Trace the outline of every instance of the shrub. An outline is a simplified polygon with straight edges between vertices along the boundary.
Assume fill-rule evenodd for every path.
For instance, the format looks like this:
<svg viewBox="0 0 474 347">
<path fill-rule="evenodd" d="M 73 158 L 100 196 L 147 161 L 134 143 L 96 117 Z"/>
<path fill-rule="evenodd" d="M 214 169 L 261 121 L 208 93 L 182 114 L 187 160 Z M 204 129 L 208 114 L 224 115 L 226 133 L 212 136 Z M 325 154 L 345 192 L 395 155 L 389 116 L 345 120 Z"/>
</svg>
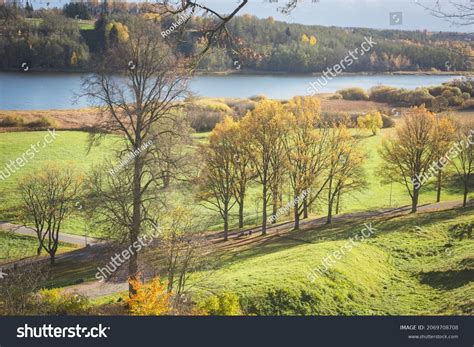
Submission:
<svg viewBox="0 0 474 347">
<path fill-rule="evenodd" d="M 222 102 L 210 99 L 198 99 L 193 102 L 193 104 L 197 107 L 207 111 L 220 112 L 231 114 L 232 112 L 231 108 L 226 104 Z"/>
<path fill-rule="evenodd" d="M 474 100 L 472 99 L 468 99 L 470 100 L 465 101 L 462 106 L 462 109 L 467 110 L 474 110 Z"/>
<path fill-rule="evenodd" d="M 399 94 L 397 97 L 400 102 L 408 106 L 420 106 L 424 104 L 428 107 L 431 107 L 431 103 L 434 98 L 429 92 L 427 88 L 418 88 L 414 90 L 400 90 Z"/>
<path fill-rule="evenodd" d="M 0 120 L 0 126 L 3 127 L 20 127 L 24 125 L 25 121 L 23 117 L 18 115 L 17 116 L 9 115 L 4 118 Z"/>
<path fill-rule="evenodd" d="M 30 128 L 44 129 L 47 128 L 55 128 L 56 126 L 56 121 L 48 117 L 41 116 L 39 119 L 28 123 L 27 126 Z"/>
<path fill-rule="evenodd" d="M 437 96 L 433 99 L 432 103 L 432 107 L 435 112 L 440 112 L 446 109 L 449 105 L 448 99 L 442 96 Z"/>
<path fill-rule="evenodd" d="M 370 94 L 369 99 L 372 101 L 390 103 L 395 101 L 395 96 L 397 93 L 397 89 L 393 87 L 385 86 L 377 86 L 372 88 L 371 88 L 369 92 Z"/>
<path fill-rule="evenodd" d="M 86 297 L 73 293 L 64 293 L 64 291 L 58 288 L 54 289 L 43 289 L 39 291 L 37 299 L 37 307 L 41 314 L 48 315 L 78 315 L 87 314 L 90 310 L 90 303 Z"/>
<path fill-rule="evenodd" d="M 225 294 L 214 295 L 208 298 L 202 302 L 197 305 L 197 311 L 208 315 L 219 316 L 234 316 L 242 314 L 239 302 L 239 298 L 236 294 L 230 293 L 223 293 Z"/>
<path fill-rule="evenodd" d="M 471 95 L 469 93 L 465 92 L 463 92 L 461 96 L 464 101 L 466 101 L 470 99 Z"/>
<path fill-rule="evenodd" d="M 336 93 L 332 94 L 329 98 L 331 100 L 338 100 L 343 99 L 343 96 L 342 95 L 338 93 Z"/>
<path fill-rule="evenodd" d="M 130 298 L 127 297 L 125 300 L 129 306 L 130 312 L 133 315 L 143 316 L 158 315 L 162 315 L 167 314 L 170 310 L 170 303 L 171 293 L 166 292 L 166 286 L 160 282 L 159 277 L 155 277 L 149 285 L 145 285 L 139 280 L 129 280 L 130 284 L 136 293 Z"/>
<path fill-rule="evenodd" d="M 368 100 L 369 98 L 368 94 L 367 93 L 364 89 L 357 87 L 353 87 L 355 88 L 348 88 L 337 91 L 338 94 L 342 95 L 342 98 L 348 100 Z"/>
<path fill-rule="evenodd" d="M 450 106 L 460 106 L 464 103 L 464 99 L 460 96 L 458 95 L 454 95 L 448 98 L 448 102 Z"/>
<path fill-rule="evenodd" d="M 250 314 L 266 316 L 304 315 L 314 315 L 319 314 L 318 308 L 319 300 L 315 295 L 305 290 L 275 289 L 271 289 L 262 296 L 257 296 L 252 298 L 247 302 L 246 313 Z"/>
<path fill-rule="evenodd" d="M 214 128 L 216 124 L 220 122 L 224 119 L 224 115 L 219 112 L 207 112 L 197 109 L 192 109 L 187 111 L 187 120 L 193 129 L 198 132 L 205 132 L 210 131 Z"/>
<path fill-rule="evenodd" d="M 383 126 L 381 127 L 386 128 L 391 128 L 395 126 L 395 121 L 390 117 L 386 115 L 382 114 L 382 118 Z"/>
</svg>

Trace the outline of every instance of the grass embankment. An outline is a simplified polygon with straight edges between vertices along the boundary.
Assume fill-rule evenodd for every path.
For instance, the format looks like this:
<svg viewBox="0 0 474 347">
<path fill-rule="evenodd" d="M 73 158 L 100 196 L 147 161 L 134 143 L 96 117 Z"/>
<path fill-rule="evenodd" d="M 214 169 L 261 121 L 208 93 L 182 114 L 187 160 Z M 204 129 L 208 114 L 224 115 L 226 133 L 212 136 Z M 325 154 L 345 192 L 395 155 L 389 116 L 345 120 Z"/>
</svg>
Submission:
<svg viewBox="0 0 474 347">
<path fill-rule="evenodd" d="M 30 236 L 14 234 L 15 233 L 0 230 L 0 264 L 30 257 L 36 256 L 38 244 L 37 239 Z M 58 251 L 57 254 L 68 252 L 77 248 L 73 246 L 65 243 L 59 243 Z"/>
<path fill-rule="evenodd" d="M 262 237 L 258 235 L 217 244 L 217 248 L 225 253 L 213 261 L 207 270 L 194 273 L 188 281 L 194 301 L 211 293 L 232 292 L 238 294 L 244 309 L 251 311 L 255 303 L 268 304 L 267 292 L 283 290 L 285 294 L 279 304 L 275 305 L 283 314 L 296 314 L 300 313 L 286 299 L 293 295 L 297 297 L 304 293 L 307 302 L 312 302 L 306 309 L 306 314 L 317 315 L 437 315 L 474 314 L 474 240 L 472 235 L 462 235 L 458 226 L 464 223 L 474 223 L 474 208 L 422 213 L 395 217 L 373 218 L 369 220 L 357 218 L 346 221 L 340 221 L 331 226 L 323 225 L 306 230 Z M 65 286 L 92 280 L 97 266 L 103 266 L 103 260 L 96 262 L 89 258 L 81 260 L 58 262 L 48 286 Z M 349 243 L 350 238 L 360 235 L 365 223 L 370 222 L 375 229 L 373 235 L 357 244 L 337 260 L 333 254 Z M 322 267 L 321 262 L 331 254 L 333 261 L 327 272 L 311 283 L 308 279 L 309 272 L 317 266 Z M 122 292 L 94 298 L 95 305 L 115 303 Z"/>
<path fill-rule="evenodd" d="M 418 214 L 386 219 L 371 219 L 372 224 L 376 229 L 375 235 L 360 243 L 329 268 L 328 272 L 311 284 L 307 278 L 309 271 L 319 265 L 323 259 L 346 244 L 349 238 L 359 234 L 366 220 L 360 220 L 328 226 L 323 226 L 303 232 L 293 232 L 284 237 L 269 237 L 268 242 L 244 249 L 236 249 L 233 257 L 221 267 L 196 275 L 199 278 L 211 278 L 215 291 L 230 291 L 239 295 L 243 303 L 260 301 L 265 292 L 271 289 L 285 289 L 291 293 L 304 290 L 318 301 L 311 313 L 334 315 L 385 315 L 474 314 L 474 239 L 461 238 L 450 228 L 464 222 L 474 223 L 474 208 Z"/>
</svg>

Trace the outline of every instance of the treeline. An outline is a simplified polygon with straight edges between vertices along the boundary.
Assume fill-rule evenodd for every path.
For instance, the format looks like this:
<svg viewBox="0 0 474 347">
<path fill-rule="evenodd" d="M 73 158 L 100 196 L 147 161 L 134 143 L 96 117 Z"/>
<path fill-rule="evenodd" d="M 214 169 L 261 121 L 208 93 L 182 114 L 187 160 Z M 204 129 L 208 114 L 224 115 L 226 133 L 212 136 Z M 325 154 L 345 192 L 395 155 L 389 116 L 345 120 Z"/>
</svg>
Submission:
<svg viewBox="0 0 474 347">
<path fill-rule="evenodd" d="M 472 45 L 466 39 L 472 36 L 468 34 L 432 34 L 426 31 L 401 31 L 313 26 L 278 22 L 271 18 L 261 19 L 248 15 L 235 18 L 228 24 L 229 30 L 235 37 L 238 48 L 243 53 L 239 58 L 244 68 L 272 71 L 293 72 L 319 72 L 338 63 L 363 42 L 365 37 L 371 37 L 377 43 L 370 52 L 358 58 L 346 71 L 353 72 L 367 71 L 378 72 L 405 70 L 411 71 L 424 70 L 467 70 L 471 68 L 468 57 L 472 51 Z M 216 50 L 206 64 L 213 64 L 220 69 L 221 53 Z M 314 36 L 316 43 L 306 39 Z M 210 66 L 201 66 L 208 69 Z"/>
<path fill-rule="evenodd" d="M 370 51 L 354 60 L 353 64 L 347 67 L 346 72 L 385 72 L 403 70 L 411 71 L 430 70 L 450 71 L 471 69 L 469 58 L 472 54 L 472 34 L 446 33 L 435 34 L 424 31 L 400 31 L 312 26 L 279 22 L 271 18 L 261 19 L 248 15 L 232 18 L 227 27 L 233 39 L 231 43 L 218 40 L 212 43 L 212 47 L 199 61 L 198 68 L 205 71 L 215 71 L 233 69 L 237 66 L 241 69 L 274 72 L 320 72 L 338 63 L 357 48 L 368 37 L 377 43 Z M 118 32 L 128 30 L 129 22 L 135 20 L 155 21 L 160 24 L 163 31 L 168 30 L 177 18 L 168 17 L 162 20 L 145 6 L 139 9 L 124 3 L 111 7 L 95 4 L 70 3 L 61 10 L 33 10 L 31 6 L 25 9 L 0 6 L 0 18 L 5 21 L 0 33 L 0 54 L 5 58 L 0 61 L 0 69 L 17 69 L 21 63 L 28 62 L 33 68 L 48 69 L 91 69 L 94 65 L 94 54 L 101 54 L 106 47 L 111 25 L 119 23 Z M 206 26 L 207 19 L 200 17 L 192 17 L 185 31 L 175 30 L 166 39 L 184 56 L 196 56 L 206 44 L 199 29 Z M 90 19 L 96 22 L 94 27 L 82 27 L 79 19 Z M 109 33 L 103 29 L 108 25 Z"/>
</svg>

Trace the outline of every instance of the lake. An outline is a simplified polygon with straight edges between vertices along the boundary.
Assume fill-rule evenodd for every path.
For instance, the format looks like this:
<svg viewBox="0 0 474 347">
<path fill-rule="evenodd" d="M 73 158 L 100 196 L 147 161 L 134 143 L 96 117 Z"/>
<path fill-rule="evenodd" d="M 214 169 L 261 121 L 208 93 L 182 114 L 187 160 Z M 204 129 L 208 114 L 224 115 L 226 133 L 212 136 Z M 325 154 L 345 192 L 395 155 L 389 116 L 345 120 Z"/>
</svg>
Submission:
<svg viewBox="0 0 474 347">
<path fill-rule="evenodd" d="M 88 106 L 88 100 L 80 99 L 73 103 L 75 94 L 81 93 L 81 74 L 51 73 L 0 73 L 0 110 L 35 110 L 80 108 Z M 235 97 L 242 98 L 262 94 L 270 98 L 287 99 L 297 95 L 308 95 L 309 82 L 316 82 L 319 76 L 299 75 L 227 75 L 225 76 L 195 76 L 191 82 L 191 89 L 197 96 L 212 97 Z M 327 83 L 319 92 L 333 92 L 348 87 L 357 86 L 366 89 L 379 85 L 386 85 L 401 88 L 412 89 L 424 86 L 437 85 L 462 76 L 406 75 L 346 75 L 337 77 Z"/>
</svg>

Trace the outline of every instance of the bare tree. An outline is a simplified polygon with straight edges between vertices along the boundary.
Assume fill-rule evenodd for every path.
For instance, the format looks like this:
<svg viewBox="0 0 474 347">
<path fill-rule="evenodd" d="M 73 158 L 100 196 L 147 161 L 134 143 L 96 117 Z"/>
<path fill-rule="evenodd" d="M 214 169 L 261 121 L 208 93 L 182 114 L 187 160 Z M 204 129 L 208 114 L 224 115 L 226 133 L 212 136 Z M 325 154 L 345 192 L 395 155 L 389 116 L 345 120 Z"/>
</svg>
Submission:
<svg viewBox="0 0 474 347">
<path fill-rule="evenodd" d="M 472 25 L 474 22 L 474 3 L 467 1 L 457 0 L 443 1 L 437 0 L 433 3 L 427 4 L 423 1 L 417 1 L 415 2 L 433 15 L 433 16 L 444 19 L 454 24 L 462 26 Z"/>
<path fill-rule="evenodd" d="M 74 211 L 74 205 L 78 200 L 81 193 L 82 178 L 76 174 L 74 169 L 70 167 L 61 168 L 53 163 L 49 163 L 34 174 L 29 174 L 24 177 L 19 185 L 19 190 L 23 200 L 22 209 L 22 216 L 26 223 L 31 223 L 34 225 L 39 244 L 38 251 L 38 256 L 43 248 L 50 256 L 50 261 L 53 266 L 55 261 L 55 257 L 59 244 L 59 233 L 63 225 L 64 219 Z"/>
<path fill-rule="evenodd" d="M 35 297 L 36 292 L 41 288 L 48 276 L 48 270 L 43 262 L 29 259 L 25 264 L 17 263 L 13 264 L 4 279 L 0 280 L 0 315 L 20 315 L 37 314 L 38 309 Z"/>
<path fill-rule="evenodd" d="M 149 22 L 131 21 L 130 25 L 129 38 L 123 42 L 119 42 L 104 54 L 104 59 L 94 74 L 84 82 L 85 94 L 102 107 L 103 117 L 97 126 L 102 136 L 106 133 L 119 134 L 125 138 L 126 146 L 118 158 L 123 160 L 126 155 L 129 161 L 124 169 L 132 171 L 128 188 L 131 192 L 131 210 L 130 223 L 126 226 L 130 246 L 137 241 L 143 229 L 142 224 L 148 220 L 150 206 L 157 200 L 152 196 L 147 196 L 148 191 L 160 184 L 161 175 L 153 170 L 153 164 L 156 159 L 152 152 L 152 137 L 172 133 L 174 129 L 169 127 L 152 131 L 154 126 L 166 120 L 172 123 L 176 116 L 175 110 L 180 107 L 180 100 L 187 96 L 187 84 L 189 75 L 182 58 L 173 54 L 170 47 L 162 42 L 157 25 Z M 137 279 L 138 271 L 138 255 L 135 251 L 129 262 L 129 275 L 132 280 Z M 116 212 L 116 219 L 124 226 L 125 219 Z M 120 71 L 120 77 L 113 75 L 112 71 Z M 133 296 L 134 290 L 130 285 L 129 292 Z"/>
</svg>

